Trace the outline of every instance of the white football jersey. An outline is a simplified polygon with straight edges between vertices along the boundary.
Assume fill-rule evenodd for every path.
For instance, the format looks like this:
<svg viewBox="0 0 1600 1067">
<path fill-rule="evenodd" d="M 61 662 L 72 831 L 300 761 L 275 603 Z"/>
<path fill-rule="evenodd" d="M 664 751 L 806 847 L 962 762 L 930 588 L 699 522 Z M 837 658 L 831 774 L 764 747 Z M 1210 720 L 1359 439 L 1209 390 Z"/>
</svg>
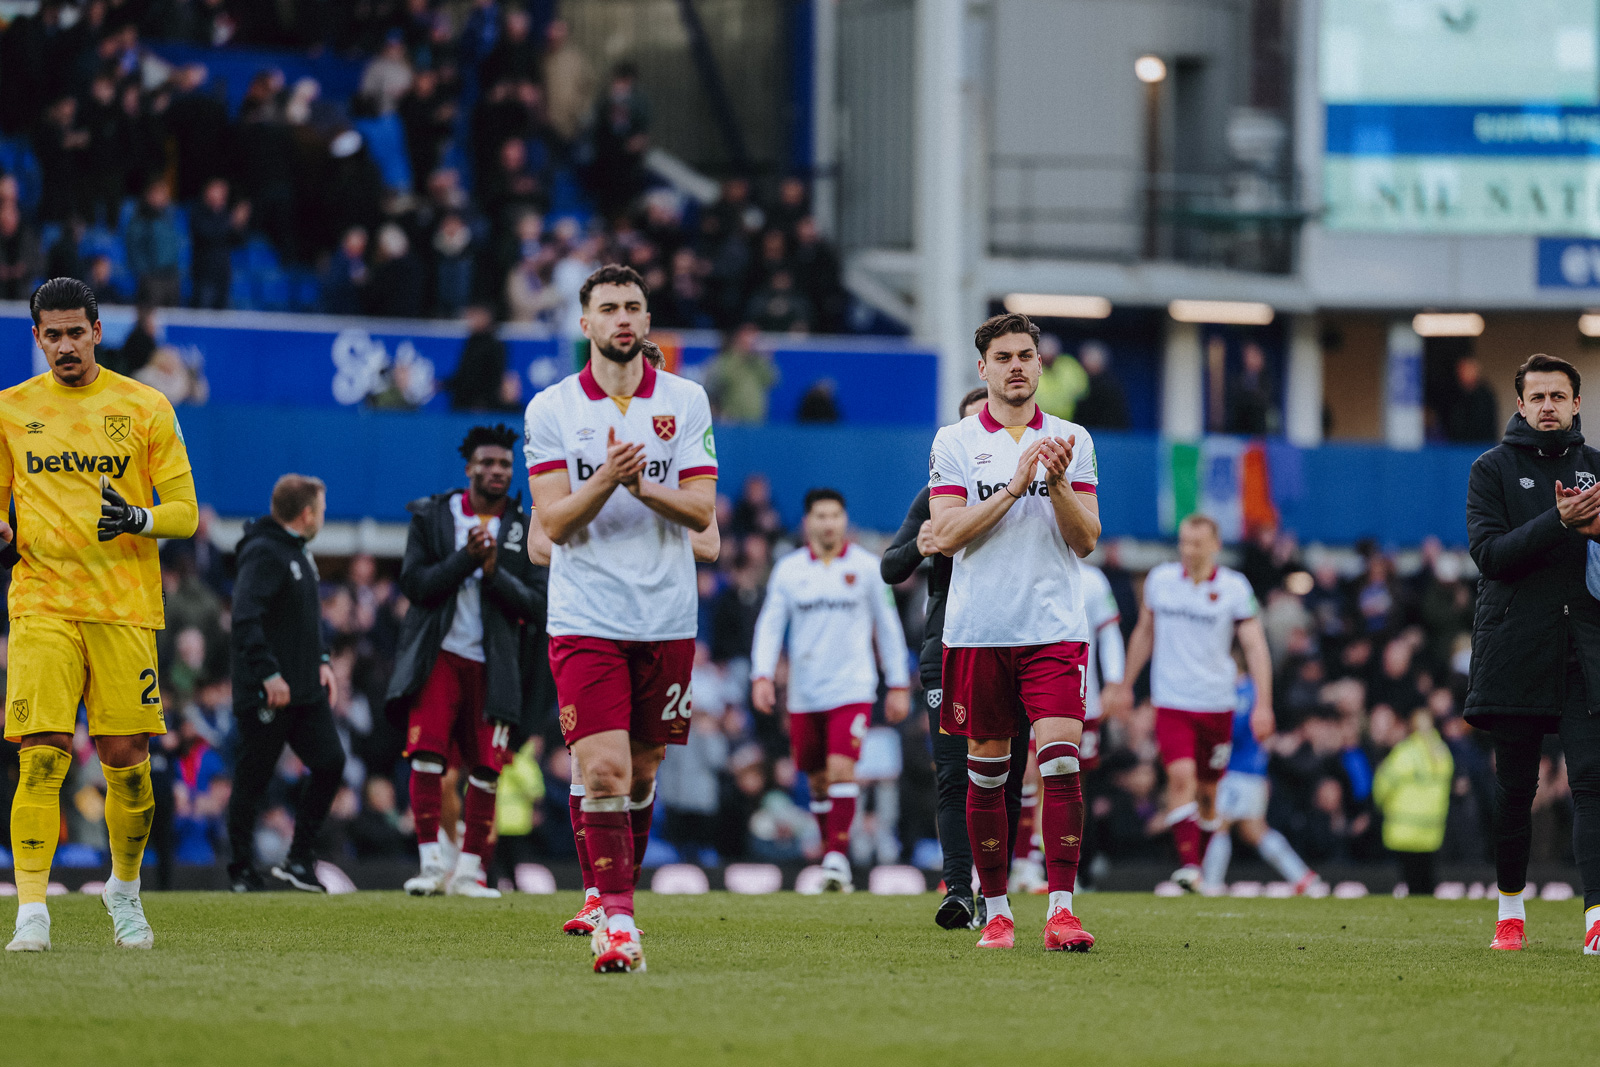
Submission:
<svg viewBox="0 0 1600 1067">
<path fill-rule="evenodd" d="M 565 543 L 552 546 L 548 599 L 548 632 L 554 636 L 588 636 L 619 640 L 661 641 L 695 637 L 697 629 L 697 586 L 689 530 L 656 514 L 622 487 L 617 487 L 590 524 Z M 708 400 L 700 384 L 651 367 L 646 363 L 639 388 L 632 398 L 607 397 L 588 366 L 536 395 L 527 405 L 525 457 L 530 476 L 566 468 L 574 490 L 605 462 L 608 430 L 614 428 L 617 440 L 646 444 L 644 477 L 673 489 L 695 479 L 717 476 L 717 462 Z"/>
<path fill-rule="evenodd" d="M 1066 641 L 1088 642 L 1091 628 L 1083 608 L 1080 577 L 1083 564 L 1059 532 L 1041 464 L 1026 492 L 996 525 L 954 555 L 943 639 L 946 647 L 1021 647 Z M 1068 480 L 1074 492 L 1097 493 L 1098 474 L 1093 442 L 1087 429 L 1036 409 L 1034 418 L 1015 436 L 991 416 L 986 405 L 976 414 L 937 431 L 930 460 L 930 498 L 949 496 L 974 504 L 1006 489 L 1022 452 L 1042 435 L 1076 439 Z"/>
<path fill-rule="evenodd" d="M 857 545 L 847 543 L 837 558 L 823 562 L 808 546 L 785 555 L 774 567 L 756 627 L 752 655 L 752 677 L 773 678 L 786 634 L 790 660 L 787 706 L 791 713 L 825 711 L 851 704 L 875 702 L 879 678 L 874 651 L 875 638 L 886 684 L 893 689 L 909 686 L 908 651 L 892 592 L 879 575 L 879 558 Z"/>
<path fill-rule="evenodd" d="M 1231 655 L 1237 623 L 1257 616 L 1258 608 L 1252 588 L 1242 574 L 1219 565 L 1206 580 L 1194 582 L 1179 562 L 1168 562 L 1151 569 L 1144 584 L 1143 603 L 1154 615 L 1154 640 L 1151 669 L 1152 702 L 1158 707 L 1187 711 L 1231 713 L 1236 700 L 1237 667 Z"/>
<path fill-rule="evenodd" d="M 1120 621 L 1120 611 L 1110 586 L 1102 571 L 1095 566 L 1084 563 L 1079 567 L 1084 608 L 1091 631 L 1087 661 L 1086 702 L 1086 722 L 1101 718 L 1102 712 L 1099 693 L 1102 682 L 1119 683 L 1124 679 L 1125 648 L 1121 632 L 1117 625 Z"/>
</svg>

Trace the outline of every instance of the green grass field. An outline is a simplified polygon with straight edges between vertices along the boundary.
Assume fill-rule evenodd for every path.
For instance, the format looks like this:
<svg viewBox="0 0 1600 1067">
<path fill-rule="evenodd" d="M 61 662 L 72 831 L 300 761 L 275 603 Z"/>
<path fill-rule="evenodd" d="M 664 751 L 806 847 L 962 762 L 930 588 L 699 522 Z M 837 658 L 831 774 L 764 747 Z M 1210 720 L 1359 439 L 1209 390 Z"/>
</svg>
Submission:
<svg viewBox="0 0 1600 1067">
<path fill-rule="evenodd" d="M 224 894 L 150 894 L 146 906 L 158 939 L 154 952 L 115 951 L 99 901 L 77 895 L 52 900 L 54 951 L 43 956 L 0 953 L 0 1062 L 26 1067 L 59 1064 L 372 1064 L 796 1065 L 1151 1064 L 1580 1064 L 1600 1047 L 1600 959 L 1580 955 L 1578 903 L 1529 903 L 1531 948 L 1519 954 L 1490 953 L 1493 907 L 1483 902 L 1179 899 L 1119 894 L 1082 896 L 1078 908 L 1099 941 L 1090 955 L 1044 953 L 1037 940 L 1044 902 L 1020 902 L 1018 950 L 978 952 L 972 932 L 942 932 L 929 921 L 936 898 L 766 896 L 640 897 L 650 970 L 642 976 L 590 974 L 587 941 L 558 933 L 578 901 L 575 894 L 484 902 L 371 893 L 325 899 L 276 892 L 240 898 Z"/>
</svg>

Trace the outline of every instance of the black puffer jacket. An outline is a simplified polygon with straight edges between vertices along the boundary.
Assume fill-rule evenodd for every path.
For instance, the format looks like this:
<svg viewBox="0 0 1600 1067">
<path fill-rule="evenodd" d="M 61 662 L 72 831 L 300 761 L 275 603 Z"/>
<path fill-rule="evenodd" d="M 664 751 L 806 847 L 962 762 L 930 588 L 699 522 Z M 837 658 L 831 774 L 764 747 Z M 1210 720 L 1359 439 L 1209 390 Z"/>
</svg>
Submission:
<svg viewBox="0 0 1600 1067">
<path fill-rule="evenodd" d="M 547 569 L 534 564 L 527 558 L 526 539 L 529 519 L 517 495 L 509 499 L 500 523 L 496 569 L 480 585 L 486 676 L 485 718 L 508 723 L 518 735 L 537 727 L 546 614 Z M 413 501 L 406 507 L 412 514 L 399 586 L 411 603 L 402 624 L 394 671 L 386 695 L 386 713 L 401 729 L 413 699 L 430 676 L 455 613 L 457 590 L 479 566 L 465 548 L 457 549 L 450 500 L 461 489 Z"/>
<path fill-rule="evenodd" d="M 1556 482 L 1581 489 L 1594 484 L 1600 468 L 1600 451 L 1584 445 L 1578 418 L 1569 431 L 1537 431 L 1519 414 L 1512 417 L 1502 443 L 1479 457 L 1471 468 L 1466 506 L 1470 552 L 1481 572 L 1473 635 L 1470 686 L 1465 705 L 1466 720 L 1482 727 L 1494 716 L 1553 716 L 1572 706 L 1600 713 L 1600 605 L 1585 586 L 1586 538 L 1563 527 L 1554 504 Z"/>
<path fill-rule="evenodd" d="M 321 632 L 319 575 L 306 541 L 269 516 L 249 522 L 236 549 L 238 571 L 233 593 L 231 644 L 232 678 L 236 707 L 256 706 L 264 702 L 263 681 L 277 673 L 290 687 L 290 705 L 297 706 L 316 702 L 323 697 L 319 666 L 328 659 Z"/>
<path fill-rule="evenodd" d="M 942 689 L 942 632 L 953 563 L 951 557 L 937 554 L 931 557 L 927 594 L 927 607 L 923 643 L 919 659 L 919 672 L 925 689 Z M 921 525 L 931 517 L 928 488 L 924 487 L 914 500 L 901 527 L 881 557 L 880 573 L 885 583 L 896 585 L 910 577 L 922 563 L 924 558 L 916 544 Z"/>
</svg>

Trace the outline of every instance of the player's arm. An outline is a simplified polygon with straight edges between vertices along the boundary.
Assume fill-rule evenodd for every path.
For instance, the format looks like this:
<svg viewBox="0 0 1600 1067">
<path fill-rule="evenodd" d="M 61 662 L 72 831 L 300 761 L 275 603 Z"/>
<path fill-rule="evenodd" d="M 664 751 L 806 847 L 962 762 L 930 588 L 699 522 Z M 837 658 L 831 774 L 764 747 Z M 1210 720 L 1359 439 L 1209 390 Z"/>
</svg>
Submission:
<svg viewBox="0 0 1600 1067">
<path fill-rule="evenodd" d="M 595 518 L 618 486 L 639 477 L 645 466 L 643 445 L 616 441 L 614 428 L 608 428 L 606 459 L 591 477 L 573 490 L 570 477 L 564 466 L 530 476 L 530 493 L 545 534 L 554 544 L 565 544 Z"/>
<path fill-rule="evenodd" d="M 1102 529 L 1098 514 L 1098 500 L 1091 482 L 1074 480 L 1073 471 L 1078 438 L 1074 435 L 1064 441 L 1055 437 L 1043 439 L 1040 457 L 1046 469 L 1046 481 L 1056 522 L 1064 540 L 1080 558 L 1086 557 L 1094 550 Z M 1084 447 L 1092 450 L 1092 445 L 1085 440 Z"/>
<path fill-rule="evenodd" d="M 239 569 L 235 580 L 231 622 L 238 649 L 249 674 L 265 687 L 269 679 L 281 675 L 280 667 L 265 634 L 264 619 L 269 605 L 278 594 L 288 574 L 268 552 L 247 550 L 239 561 Z"/>
<path fill-rule="evenodd" d="M 913 501 L 901 526 L 880 560 L 880 575 L 887 584 L 896 585 L 910 577 L 930 552 L 924 553 L 924 546 L 931 550 L 931 518 L 929 508 L 929 490 L 925 487 Z M 929 527 L 929 537 L 920 536 L 926 523 Z"/>
<path fill-rule="evenodd" d="M 103 542 L 124 534 L 160 539 L 192 537 L 198 527 L 198 503 L 192 472 L 186 471 L 155 484 L 155 492 L 160 501 L 148 508 L 128 503 L 104 474 L 100 478 L 102 501 L 101 514 L 98 524 L 98 539 Z"/>
<path fill-rule="evenodd" d="M 1153 649 L 1154 615 L 1148 605 L 1140 609 L 1139 619 L 1128 641 L 1122 680 L 1119 684 L 1120 688 L 1128 690 L 1127 694 L 1117 694 L 1130 697 L 1126 703 L 1131 704 L 1131 690 L 1148 663 Z"/>
<path fill-rule="evenodd" d="M 715 519 L 716 478 L 708 476 L 699 477 L 678 488 L 671 488 L 638 476 L 627 487 L 632 494 L 654 512 L 669 521 L 687 528 L 694 534 L 705 531 Z"/>
<path fill-rule="evenodd" d="M 1025 493 L 1032 481 L 1041 450 L 1042 441 L 1036 441 L 1023 452 L 1010 482 L 984 501 L 974 504 L 966 500 L 964 490 L 959 494 L 937 493 L 937 486 L 930 497 L 930 511 L 933 524 L 932 537 L 937 551 L 948 556 L 953 555 L 993 528 Z"/>
<path fill-rule="evenodd" d="M 537 508 L 533 508 L 532 519 L 527 532 L 526 547 L 528 556 L 531 562 L 538 566 L 548 567 L 550 565 L 553 545 L 545 533 L 537 512 Z"/>
<path fill-rule="evenodd" d="M 13 467 L 9 447 L 0 433 L 0 507 L 4 507 L 9 518 L 12 498 Z M 0 567 L 11 567 L 17 562 L 18 556 L 15 544 L 15 530 L 5 518 L 0 518 L 0 557 Z"/>
<path fill-rule="evenodd" d="M 1270 653 L 1262 623 L 1257 616 L 1238 621 L 1236 631 L 1238 641 L 1243 651 L 1247 670 L 1256 688 L 1256 700 L 1251 719 L 1252 730 L 1259 741 L 1270 737 L 1276 728 L 1272 700 L 1272 667 Z"/>
<path fill-rule="evenodd" d="M 696 563 L 705 563 L 716 562 L 720 555 L 720 531 L 714 514 L 712 520 L 703 531 L 690 531 L 690 542 Z"/>
<path fill-rule="evenodd" d="M 909 713 L 909 675 L 907 645 L 892 591 L 888 585 L 882 583 L 872 596 L 874 620 L 874 635 L 888 692 L 885 703 L 885 716 L 891 724 L 897 724 L 905 719 Z"/>
<path fill-rule="evenodd" d="M 751 657 L 751 706 L 762 714 L 770 714 L 776 703 L 774 678 L 791 613 L 791 602 L 782 583 L 785 568 L 781 565 L 773 568 L 765 598 L 754 629 Z"/>
<path fill-rule="evenodd" d="M 452 551 L 442 559 L 434 559 L 428 548 L 430 538 L 429 521 L 424 515 L 414 515 L 409 529 L 399 582 L 400 589 L 410 601 L 428 608 L 440 607 L 481 564 L 466 547 Z"/>
</svg>

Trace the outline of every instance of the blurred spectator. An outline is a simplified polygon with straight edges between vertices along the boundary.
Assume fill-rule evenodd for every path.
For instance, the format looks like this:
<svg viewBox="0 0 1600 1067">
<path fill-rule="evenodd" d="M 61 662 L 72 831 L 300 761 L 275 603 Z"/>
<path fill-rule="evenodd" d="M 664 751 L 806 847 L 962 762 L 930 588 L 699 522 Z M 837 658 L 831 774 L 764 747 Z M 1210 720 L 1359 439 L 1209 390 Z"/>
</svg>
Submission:
<svg viewBox="0 0 1600 1067">
<path fill-rule="evenodd" d="M 540 72 L 540 48 L 531 37 L 531 21 L 525 10 L 515 7 L 504 8 L 499 38 L 479 66 L 479 76 L 484 82 L 492 84 L 506 79 L 536 81 Z"/>
<path fill-rule="evenodd" d="M 838 256 L 829 244 L 822 239 L 815 219 L 808 214 L 800 217 L 795 223 L 791 238 L 790 260 L 798 291 L 807 298 L 813 310 L 813 327 L 824 332 L 842 332 L 845 328 L 847 303 Z M 797 179 L 787 179 L 784 187 L 798 186 L 804 191 Z"/>
<path fill-rule="evenodd" d="M 1410 894 L 1431 895 L 1435 887 L 1435 856 L 1443 841 L 1455 768 L 1449 751 L 1436 729 L 1430 712 L 1420 708 L 1410 717 L 1411 735 L 1398 744 L 1378 768 L 1372 796 L 1383 813 L 1383 843 L 1397 858 Z"/>
<path fill-rule="evenodd" d="M 405 130 L 407 152 L 413 179 L 419 182 L 424 176 L 431 175 L 442 164 L 446 147 L 454 133 L 458 107 L 455 101 L 442 92 L 437 71 L 424 69 L 417 72 L 407 93 L 398 101 L 397 110 Z"/>
<path fill-rule="evenodd" d="M 607 87 L 596 108 L 593 150 L 594 154 L 590 182 L 601 217 L 609 220 L 616 217 L 645 187 L 644 155 L 649 145 L 650 114 L 648 105 L 638 85 L 638 69 L 631 62 L 621 62 L 614 67 Z"/>
<path fill-rule="evenodd" d="M 365 312 L 371 282 L 371 274 L 366 259 L 368 232 L 360 227 L 352 227 L 343 234 L 338 250 L 334 253 L 324 280 L 324 305 L 331 314 L 356 315 Z"/>
<path fill-rule="evenodd" d="M 189 222 L 192 245 L 192 288 L 191 307 L 223 310 L 228 306 L 232 275 L 232 252 L 245 241 L 251 206 L 245 201 L 229 207 L 229 185 L 223 178 L 214 178 L 205 185 L 200 204 L 190 213 Z"/>
<path fill-rule="evenodd" d="M 177 214 L 172 205 L 170 189 L 164 177 L 149 182 L 141 203 L 127 224 L 126 233 L 127 262 L 136 282 L 140 299 L 162 306 L 177 306 L 180 302 L 181 279 L 179 265 L 182 241 Z"/>
<path fill-rule="evenodd" d="M 412 86 L 413 72 L 407 55 L 403 36 L 397 31 L 391 31 L 385 40 L 382 49 L 368 64 L 362 74 L 359 91 L 361 97 L 370 104 L 376 114 L 385 115 L 392 113 L 399 101 Z"/>
<path fill-rule="evenodd" d="M 768 412 L 768 394 L 780 375 L 768 354 L 759 349 L 759 329 L 754 323 L 747 323 L 725 337 L 724 346 L 708 368 L 705 384 L 713 412 L 722 422 L 757 425 L 765 423 Z"/>
<path fill-rule="evenodd" d="M 1109 368 L 1109 351 L 1103 343 L 1089 340 L 1080 347 L 1078 359 L 1087 376 L 1087 389 L 1078 400 L 1073 420 L 1089 429 L 1127 430 L 1131 426 L 1126 397 L 1121 384 Z"/>
<path fill-rule="evenodd" d="M 796 290 L 793 275 L 787 268 L 773 271 L 764 285 L 754 292 L 746 309 L 746 318 L 759 330 L 777 333 L 805 334 L 810 331 L 813 321 L 813 309 L 809 299 L 802 293 Z"/>
<path fill-rule="evenodd" d="M 108 353 L 108 358 L 101 360 L 105 365 L 122 374 L 133 376 L 149 364 L 157 348 L 160 329 L 157 320 L 157 309 L 151 303 L 143 302 L 137 306 L 135 321 L 125 338 L 122 347 L 114 354 Z"/>
<path fill-rule="evenodd" d="M 1499 440 L 1502 428 L 1499 422 L 1496 398 L 1493 389 L 1482 378 L 1480 361 L 1470 356 L 1458 361 L 1455 367 L 1455 388 L 1445 403 L 1441 422 L 1446 440 L 1459 443 L 1494 442 Z"/>
<path fill-rule="evenodd" d="M 1267 374 L 1265 354 L 1260 345 L 1254 342 L 1247 342 L 1243 347 L 1241 358 L 1242 367 L 1239 374 L 1229 380 L 1226 398 L 1226 432 L 1235 434 L 1260 435 L 1273 432 L 1276 413 L 1276 403 L 1273 384 Z"/>
<path fill-rule="evenodd" d="M 435 314 L 441 317 L 454 317 L 460 314 L 470 297 L 473 289 L 473 273 L 477 252 L 472 231 L 459 214 L 451 213 L 444 216 L 432 238 L 434 297 L 431 306 Z"/>
<path fill-rule="evenodd" d="M 746 477 L 743 483 L 740 496 L 734 507 L 731 519 L 727 526 L 727 533 L 733 537 L 742 540 L 752 534 L 762 536 L 772 543 L 784 536 L 785 530 L 780 516 L 772 501 L 770 481 L 764 473 L 752 473 Z"/>
<path fill-rule="evenodd" d="M 836 399 L 837 384 L 831 379 L 823 378 L 813 383 L 802 396 L 797 411 L 796 418 L 797 422 L 808 424 L 835 424 L 841 419 Z"/>
<path fill-rule="evenodd" d="M 1074 357 L 1063 354 L 1060 339 L 1052 334 L 1041 334 L 1038 344 L 1038 352 L 1042 368 L 1035 400 L 1039 407 L 1048 413 L 1063 419 L 1072 420 L 1079 400 L 1087 389 L 1088 384 L 1086 372 Z"/>
<path fill-rule="evenodd" d="M 548 122 L 553 132 L 566 144 L 574 142 L 592 111 L 596 87 L 596 77 L 591 63 L 570 41 L 570 31 L 565 21 L 555 18 L 546 29 L 546 50 L 543 66 L 543 76 Z"/>
<path fill-rule="evenodd" d="M 31 296 L 32 284 L 42 268 L 39 240 L 32 227 L 23 222 L 19 204 L 14 200 L 0 201 L 0 300 L 22 300 Z"/>
<path fill-rule="evenodd" d="M 367 779 L 363 788 L 363 802 L 360 810 L 346 828 L 345 833 L 358 859 L 398 859 L 407 857 L 411 853 L 414 828 L 408 813 L 403 815 L 398 811 L 394 784 L 389 778 L 375 775 Z"/>
<path fill-rule="evenodd" d="M 488 308 L 474 305 L 466 310 L 466 323 L 469 331 L 457 368 L 448 383 L 452 409 L 459 411 L 489 411 L 502 410 L 501 387 L 507 364 L 506 346 L 496 335 L 492 314 Z"/>
<path fill-rule="evenodd" d="M 543 851 L 541 806 L 546 794 L 545 781 L 538 762 L 543 740 L 534 736 L 525 742 L 501 771 L 495 796 L 495 829 L 497 836 L 494 863 L 507 877 L 514 879 L 517 864 L 533 861 L 538 853 Z"/>
<path fill-rule="evenodd" d="M 373 265 L 367 303 L 369 314 L 387 317 L 416 317 L 425 306 L 425 270 L 422 263 L 410 249 L 410 242 L 404 230 L 397 224 L 387 223 L 378 231 L 377 250 Z"/>
<path fill-rule="evenodd" d="M 164 345 L 156 348 L 147 363 L 132 375 L 137 380 L 158 390 L 175 406 L 186 404 L 205 405 L 209 395 L 209 385 L 203 374 L 186 363 L 177 348 Z"/>
</svg>

